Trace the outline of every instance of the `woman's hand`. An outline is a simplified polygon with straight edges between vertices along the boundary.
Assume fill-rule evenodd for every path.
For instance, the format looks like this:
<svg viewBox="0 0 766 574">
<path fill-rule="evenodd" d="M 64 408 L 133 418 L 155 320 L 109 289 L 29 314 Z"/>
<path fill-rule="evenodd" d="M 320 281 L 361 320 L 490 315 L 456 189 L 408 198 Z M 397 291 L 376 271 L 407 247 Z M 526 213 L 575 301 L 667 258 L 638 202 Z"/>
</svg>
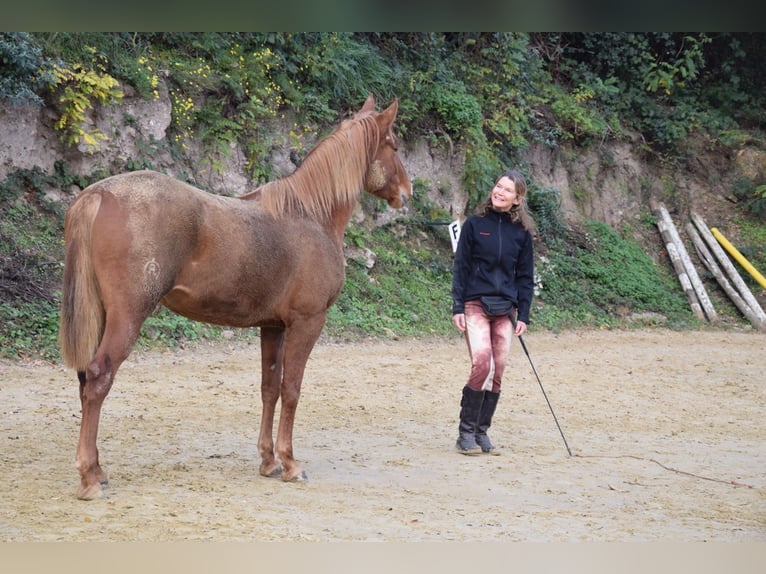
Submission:
<svg viewBox="0 0 766 574">
<path fill-rule="evenodd" d="M 453 322 L 457 328 L 461 331 L 466 331 L 465 313 L 458 313 L 453 315 Z"/>
</svg>

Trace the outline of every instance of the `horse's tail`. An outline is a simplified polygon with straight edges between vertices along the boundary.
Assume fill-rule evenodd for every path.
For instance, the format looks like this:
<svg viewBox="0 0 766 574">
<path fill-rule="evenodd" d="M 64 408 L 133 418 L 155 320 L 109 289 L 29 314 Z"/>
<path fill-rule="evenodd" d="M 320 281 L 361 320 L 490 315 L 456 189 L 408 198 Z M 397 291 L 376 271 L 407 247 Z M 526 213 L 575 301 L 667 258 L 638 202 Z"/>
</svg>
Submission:
<svg viewBox="0 0 766 574">
<path fill-rule="evenodd" d="M 103 334 L 105 319 L 105 315 L 98 282 L 94 271 L 92 251 L 92 227 L 101 202 L 101 196 L 97 193 L 85 193 L 72 206 L 67 214 L 65 224 L 65 240 L 66 246 L 59 331 L 59 339 L 62 356 L 65 365 L 78 371 L 84 371 L 95 353 Z"/>
</svg>

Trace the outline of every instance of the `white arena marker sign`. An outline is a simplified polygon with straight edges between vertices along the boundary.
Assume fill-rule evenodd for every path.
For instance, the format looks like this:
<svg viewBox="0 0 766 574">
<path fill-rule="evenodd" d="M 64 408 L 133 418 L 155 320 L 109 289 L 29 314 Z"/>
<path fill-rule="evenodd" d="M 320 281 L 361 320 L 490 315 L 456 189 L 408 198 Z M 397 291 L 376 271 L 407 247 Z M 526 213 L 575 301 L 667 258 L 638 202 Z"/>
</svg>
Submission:
<svg viewBox="0 0 766 574">
<path fill-rule="evenodd" d="M 456 251 L 460 234 L 461 228 L 459 220 L 455 220 L 449 224 L 448 230 L 449 228 L 450 237 L 452 245 L 453 253 Z"/>
</svg>

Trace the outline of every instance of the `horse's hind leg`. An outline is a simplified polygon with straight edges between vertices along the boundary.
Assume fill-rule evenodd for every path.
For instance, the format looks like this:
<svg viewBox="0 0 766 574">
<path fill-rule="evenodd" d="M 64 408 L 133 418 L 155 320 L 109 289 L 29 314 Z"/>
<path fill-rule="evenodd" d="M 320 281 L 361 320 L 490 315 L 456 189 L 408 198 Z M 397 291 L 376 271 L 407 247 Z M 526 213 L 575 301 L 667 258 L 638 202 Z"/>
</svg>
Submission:
<svg viewBox="0 0 766 574">
<path fill-rule="evenodd" d="M 108 478 L 99 463 L 96 441 L 101 406 L 111 384 L 112 375 L 99 376 L 94 373 L 106 372 L 111 365 L 111 360 L 108 366 L 94 357 L 93 361 L 89 364 L 87 370 L 78 372 L 80 397 L 82 413 L 79 441 L 76 458 L 76 466 L 80 474 L 80 486 L 77 493 L 77 497 L 84 500 L 99 498 L 103 494 L 103 489 L 108 483 Z M 104 381 L 108 381 L 106 387 Z"/>
<path fill-rule="evenodd" d="M 76 456 L 76 466 L 80 475 L 80 486 L 77 493 L 77 497 L 84 500 L 99 498 L 103 495 L 103 488 L 108 482 L 107 476 L 100 466 L 97 445 L 98 426 L 102 405 L 113 383 L 116 371 L 128 355 L 136 338 L 132 332 L 130 320 L 120 319 L 117 312 L 107 318 L 104 335 L 94 356 L 84 372 L 78 372 L 82 413 L 79 439 Z"/>
<path fill-rule="evenodd" d="M 86 409 L 86 404 L 90 402 L 86 400 L 87 371 L 78 371 L 77 374 L 79 382 L 79 394 L 83 416 L 83 420 Z M 98 459 L 98 452 L 96 449 L 96 454 L 95 465 L 91 465 L 93 468 L 93 472 L 97 477 L 99 482 L 102 486 L 106 486 L 108 483 L 108 478 L 105 472 L 101 468 Z M 76 465 L 79 469 L 82 466 L 79 462 L 80 459 L 79 454 L 76 458 Z M 81 427 L 80 429 L 81 435 L 86 431 L 82 430 L 84 426 L 81 422 Z"/>
</svg>

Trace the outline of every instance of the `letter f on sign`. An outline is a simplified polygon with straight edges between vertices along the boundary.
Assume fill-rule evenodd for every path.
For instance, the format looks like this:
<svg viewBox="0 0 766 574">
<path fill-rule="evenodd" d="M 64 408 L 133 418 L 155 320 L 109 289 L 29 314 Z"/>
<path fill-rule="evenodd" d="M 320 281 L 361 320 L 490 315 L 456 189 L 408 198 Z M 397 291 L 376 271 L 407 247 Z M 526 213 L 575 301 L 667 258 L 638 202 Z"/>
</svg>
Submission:
<svg viewBox="0 0 766 574">
<path fill-rule="evenodd" d="M 459 239 L 461 228 L 459 220 L 455 220 L 449 224 L 449 231 L 452 245 L 453 253 L 456 251 Z"/>
</svg>

